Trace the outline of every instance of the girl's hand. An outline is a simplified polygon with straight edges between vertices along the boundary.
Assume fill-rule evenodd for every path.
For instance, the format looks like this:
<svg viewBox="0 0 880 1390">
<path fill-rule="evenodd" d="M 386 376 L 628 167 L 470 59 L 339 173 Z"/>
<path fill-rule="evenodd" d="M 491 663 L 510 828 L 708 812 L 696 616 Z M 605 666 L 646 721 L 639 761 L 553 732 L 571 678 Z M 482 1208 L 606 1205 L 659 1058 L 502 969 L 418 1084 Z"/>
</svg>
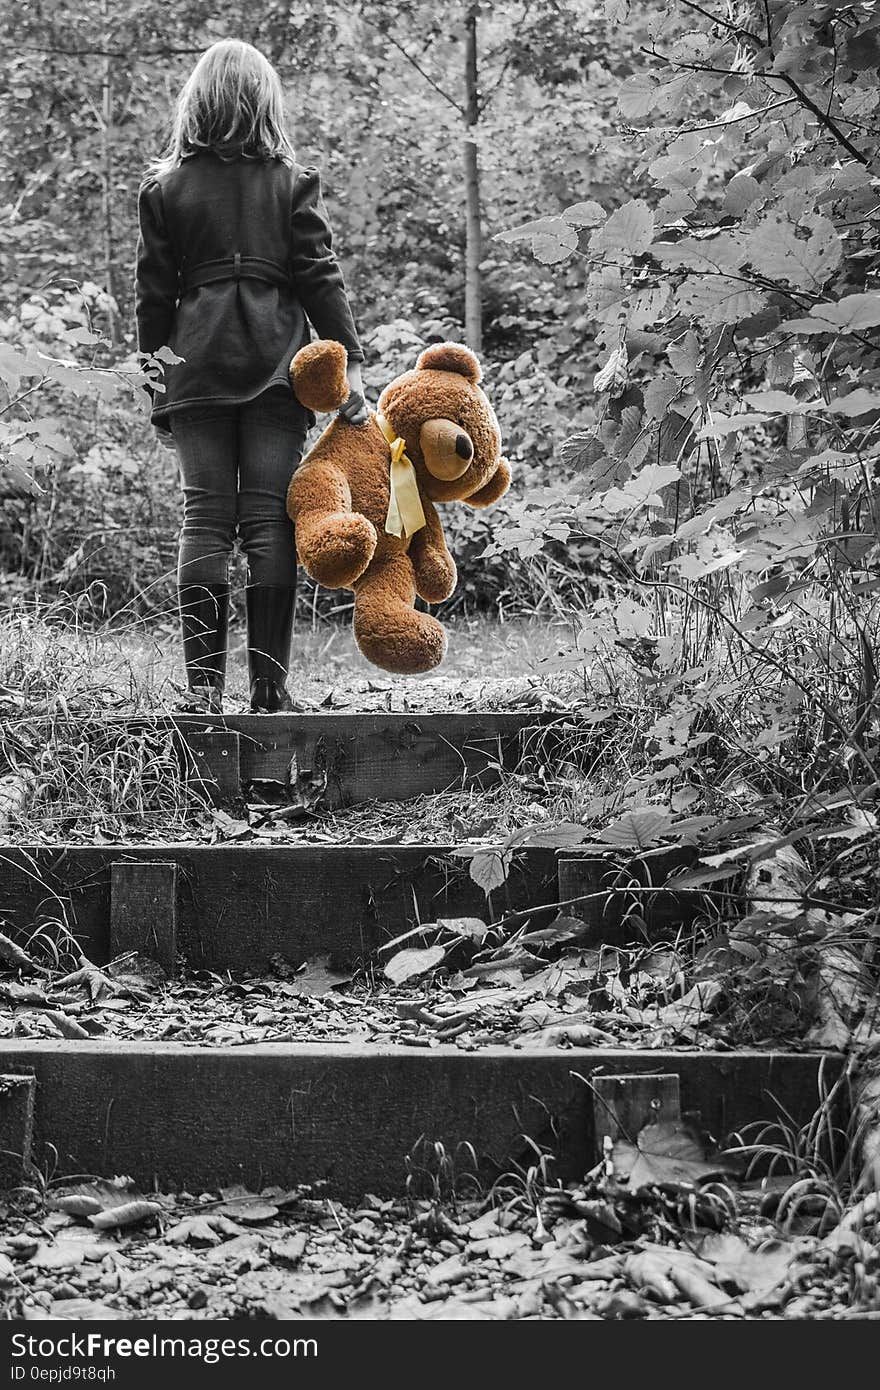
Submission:
<svg viewBox="0 0 880 1390">
<path fill-rule="evenodd" d="M 352 392 L 346 402 L 337 412 L 338 416 L 355 425 L 360 425 L 365 423 L 369 420 L 371 411 L 368 403 L 361 392 Z"/>
<path fill-rule="evenodd" d="M 370 408 L 364 394 L 360 363 L 349 363 L 347 375 L 350 392 L 349 398 L 339 411 L 338 415 L 350 423 L 356 425 L 364 424 L 370 419 Z"/>
</svg>

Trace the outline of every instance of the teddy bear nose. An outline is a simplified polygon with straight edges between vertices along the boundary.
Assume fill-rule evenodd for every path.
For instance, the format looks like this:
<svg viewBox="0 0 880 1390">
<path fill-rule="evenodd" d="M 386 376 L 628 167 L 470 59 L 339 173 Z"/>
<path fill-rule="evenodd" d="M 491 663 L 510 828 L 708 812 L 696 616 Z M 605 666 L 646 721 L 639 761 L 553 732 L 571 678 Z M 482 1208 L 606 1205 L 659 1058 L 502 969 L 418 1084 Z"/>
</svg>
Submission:
<svg viewBox="0 0 880 1390">
<path fill-rule="evenodd" d="M 451 481 L 460 477 L 467 471 L 473 458 L 474 446 L 468 434 L 456 422 L 443 418 L 427 420 L 421 427 L 419 441 L 426 468 L 435 477 L 444 481 Z"/>
</svg>

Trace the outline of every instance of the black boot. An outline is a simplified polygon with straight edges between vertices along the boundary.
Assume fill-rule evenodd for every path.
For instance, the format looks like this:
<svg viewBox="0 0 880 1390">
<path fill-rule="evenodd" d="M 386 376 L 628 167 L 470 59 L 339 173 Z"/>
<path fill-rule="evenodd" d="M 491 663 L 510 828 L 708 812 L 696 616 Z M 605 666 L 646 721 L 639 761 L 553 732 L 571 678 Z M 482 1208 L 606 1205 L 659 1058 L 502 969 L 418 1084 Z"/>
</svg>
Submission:
<svg viewBox="0 0 880 1390">
<path fill-rule="evenodd" d="M 180 703 L 181 712 L 206 713 L 222 713 L 222 698 L 224 689 L 228 643 L 229 584 L 187 584 L 179 587 L 178 594 L 182 639 L 187 676 L 188 694 Z"/>
<path fill-rule="evenodd" d="M 292 709 L 292 702 L 285 684 L 288 672 L 296 593 L 295 588 L 253 584 L 246 587 L 246 607 L 248 642 L 248 664 L 250 679 L 251 711 L 264 713 L 284 712 Z"/>
</svg>

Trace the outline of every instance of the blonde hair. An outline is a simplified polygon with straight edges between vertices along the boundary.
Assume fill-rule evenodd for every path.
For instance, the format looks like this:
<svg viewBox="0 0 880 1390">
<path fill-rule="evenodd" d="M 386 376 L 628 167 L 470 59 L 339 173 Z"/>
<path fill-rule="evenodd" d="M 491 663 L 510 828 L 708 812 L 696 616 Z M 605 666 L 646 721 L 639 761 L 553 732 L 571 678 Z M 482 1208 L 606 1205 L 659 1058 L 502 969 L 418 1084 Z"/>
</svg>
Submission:
<svg viewBox="0 0 880 1390">
<path fill-rule="evenodd" d="M 197 151 L 230 142 L 240 143 L 246 155 L 259 158 L 277 157 L 292 166 L 295 151 L 285 128 L 283 96 L 279 75 L 261 52 L 250 44 L 237 40 L 223 40 L 212 45 L 202 54 L 184 85 L 177 100 L 171 135 L 165 152 L 151 164 L 149 171 L 153 175 L 168 172 Z"/>
</svg>

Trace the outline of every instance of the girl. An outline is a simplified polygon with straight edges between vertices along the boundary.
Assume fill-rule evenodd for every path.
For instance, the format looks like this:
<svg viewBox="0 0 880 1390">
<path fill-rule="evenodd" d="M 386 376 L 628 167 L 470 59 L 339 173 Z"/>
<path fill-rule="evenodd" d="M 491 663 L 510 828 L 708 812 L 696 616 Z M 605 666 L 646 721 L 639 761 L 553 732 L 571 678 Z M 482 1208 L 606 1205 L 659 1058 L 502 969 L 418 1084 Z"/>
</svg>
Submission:
<svg viewBox="0 0 880 1390">
<path fill-rule="evenodd" d="M 225 675 L 229 600 L 228 565 L 236 534 L 247 557 L 246 617 L 251 709 L 269 713 L 293 707 L 286 687 L 295 598 L 296 564 L 293 527 L 286 514 L 286 490 L 313 419 L 295 400 L 288 378 L 289 361 L 309 336 L 306 314 L 320 336 L 335 339 L 347 348 L 351 394 L 343 413 L 356 424 L 368 419 L 361 378 L 362 353 L 324 209 L 318 172 L 297 165 L 284 124 L 282 91 L 277 73 L 259 51 L 244 42 L 223 40 L 204 52 L 180 93 L 167 154 L 153 165 L 139 192 L 135 296 L 139 354 L 147 357 L 166 344 L 183 360 L 165 367 L 164 389 L 151 388 L 151 423 L 171 436 L 179 459 L 184 496 L 184 517 L 179 549 L 178 594 L 188 693 L 183 709 L 221 713 Z"/>
</svg>

